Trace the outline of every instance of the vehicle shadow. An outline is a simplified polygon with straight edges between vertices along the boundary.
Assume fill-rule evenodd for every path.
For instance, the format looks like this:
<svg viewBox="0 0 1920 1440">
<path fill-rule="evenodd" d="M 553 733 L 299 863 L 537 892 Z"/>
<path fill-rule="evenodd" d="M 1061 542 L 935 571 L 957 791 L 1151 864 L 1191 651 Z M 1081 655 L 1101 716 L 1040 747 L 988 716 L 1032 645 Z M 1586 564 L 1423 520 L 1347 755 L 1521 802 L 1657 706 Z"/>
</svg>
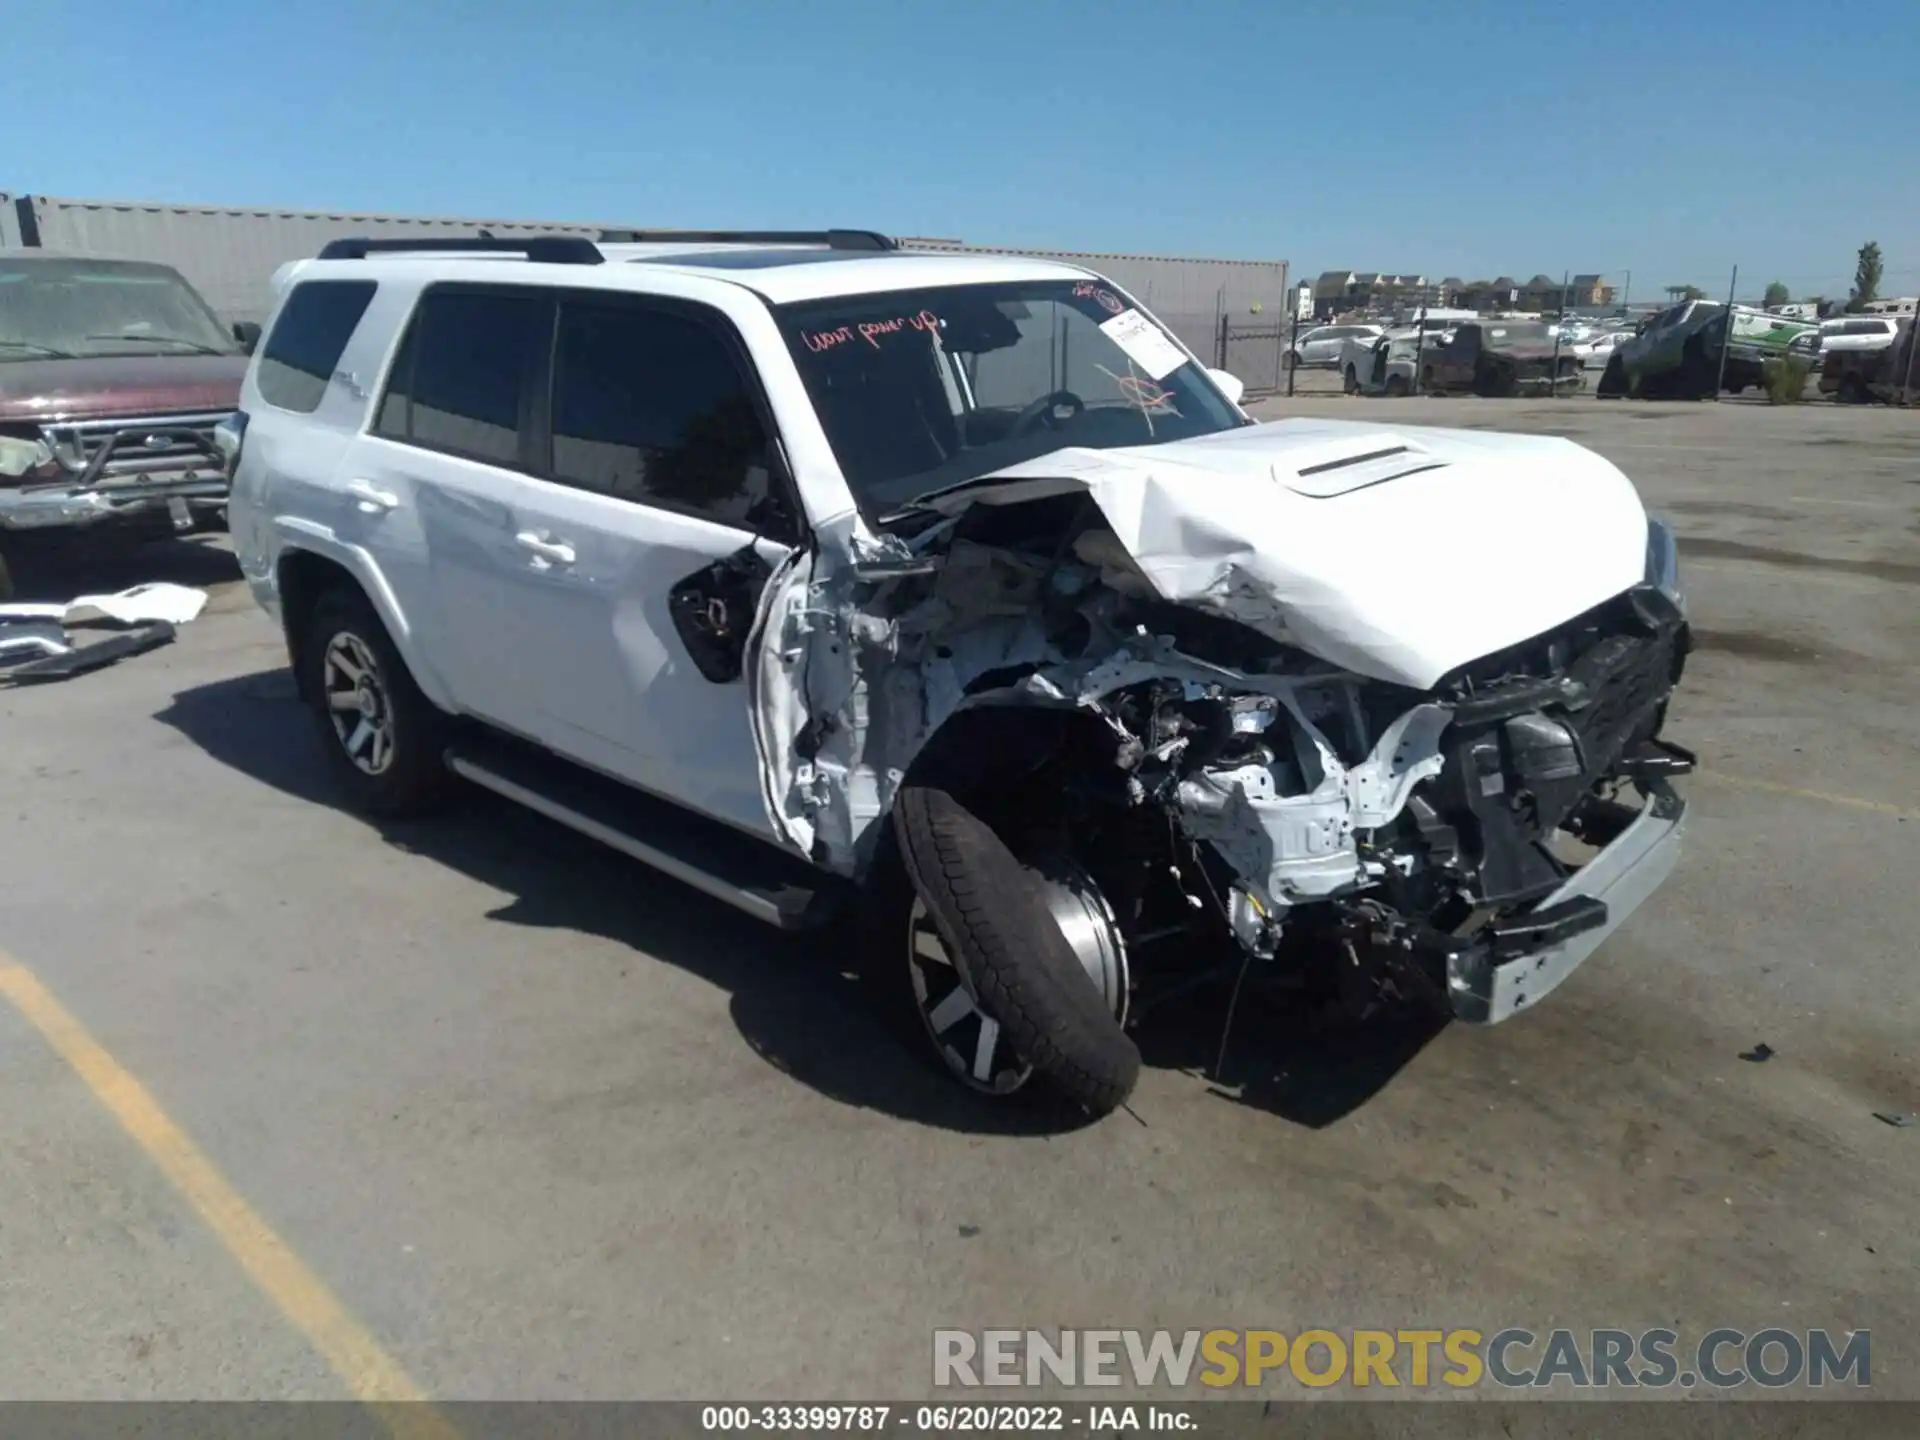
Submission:
<svg viewBox="0 0 1920 1440">
<path fill-rule="evenodd" d="M 81 539 L 69 543 L 9 548 L 6 558 L 17 603 L 61 603 L 81 595 L 111 593 L 145 583 L 164 582 L 203 588 L 241 579 L 233 553 L 210 539 L 166 539 L 138 545 L 109 539 L 97 544 Z"/>
<path fill-rule="evenodd" d="M 1339 1122 L 1377 1094 L 1445 1028 L 1446 1021 L 1423 1012 L 1393 1011 L 1358 1020 L 1304 999 L 1298 992 L 1267 988 L 1249 981 L 1236 1002 L 1229 1000 L 1231 982 L 1152 1014 L 1135 1032 L 1146 1065 L 1181 1070 L 1206 1080 L 1211 1094 L 1233 1103 L 1269 1112 L 1304 1128 L 1321 1129 Z"/>
<path fill-rule="evenodd" d="M 520 807 L 473 787 L 444 818 L 379 825 L 387 845 L 445 866 L 512 897 L 488 914 L 498 923 L 597 935 L 696 975 L 730 994 L 730 1014 L 746 1043 L 774 1068 L 842 1103 L 950 1130 L 1010 1135 L 1059 1134 L 1087 1123 L 1075 1106 L 1041 1099 L 1027 1105 L 995 1106 L 982 1102 L 914 1055 L 870 988 L 859 980 L 850 922 L 805 936 L 781 936 L 720 903 Z M 1377 1092 L 1419 1047 L 1404 1036 L 1385 1046 L 1368 1030 L 1339 1038 L 1273 1011 L 1251 988 L 1238 1003 L 1224 1074 L 1211 1073 L 1228 1004 L 1225 989 L 1199 993 L 1155 1016 L 1138 1037 L 1146 1063 L 1216 1080 L 1215 1093 L 1310 1127 L 1330 1124 Z M 313 726 L 299 708 L 289 672 L 278 668 L 182 690 L 156 717 L 224 764 L 302 801 L 330 807 L 338 803 Z"/>
</svg>

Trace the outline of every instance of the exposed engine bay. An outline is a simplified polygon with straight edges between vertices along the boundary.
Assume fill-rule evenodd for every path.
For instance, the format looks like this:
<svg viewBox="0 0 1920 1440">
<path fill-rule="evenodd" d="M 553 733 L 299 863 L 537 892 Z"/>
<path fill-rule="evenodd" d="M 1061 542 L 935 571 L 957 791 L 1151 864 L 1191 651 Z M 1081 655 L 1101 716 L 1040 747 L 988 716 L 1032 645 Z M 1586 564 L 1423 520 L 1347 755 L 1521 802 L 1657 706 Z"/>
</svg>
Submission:
<svg viewBox="0 0 1920 1440">
<path fill-rule="evenodd" d="M 1353 673 L 1227 615 L 1165 600 L 1084 494 L 1061 495 L 924 517 L 904 526 L 890 563 L 790 586 L 770 616 L 756 703 L 769 765 L 769 798 L 795 844 L 826 868 L 857 875 L 870 858 L 897 786 L 932 769 L 995 795 L 1002 824 L 1029 832 L 1034 851 L 1073 850 L 1135 935 L 1213 928 L 1229 932 L 1243 954 L 1275 960 L 1291 938 L 1348 955 L 1369 991 L 1433 991 L 1460 960 L 1462 939 L 1555 893 L 1637 812 L 1616 793 L 1689 767 L 1685 753 L 1656 739 L 1687 651 L 1687 624 L 1676 598 L 1652 582 L 1630 589 L 1535 638 L 1459 667 L 1426 691 Z M 1547 916 L 1533 940 L 1562 938 L 1603 922 L 1606 906 Z M 768 704 L 790 689 L 796 705 Z"/>
</svg>

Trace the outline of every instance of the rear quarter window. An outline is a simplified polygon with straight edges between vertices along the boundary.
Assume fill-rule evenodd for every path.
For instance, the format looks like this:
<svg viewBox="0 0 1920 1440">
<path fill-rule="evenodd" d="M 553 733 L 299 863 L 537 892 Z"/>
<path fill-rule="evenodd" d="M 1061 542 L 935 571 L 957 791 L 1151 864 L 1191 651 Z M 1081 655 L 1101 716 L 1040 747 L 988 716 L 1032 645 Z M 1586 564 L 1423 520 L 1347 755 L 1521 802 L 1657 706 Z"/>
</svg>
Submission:
<svg viewBox="0 0 1920 1440">
<path fill-rule="evenodd" d="M 315 280 L 296 285 L 283 306 L 264 347 L 256 373 L 256 384 L 262 399 L 277 408 L 298 413 L 317 411 L 334 370 L 378 286 L 372 281 L 346 280 Z"/>
</svg>

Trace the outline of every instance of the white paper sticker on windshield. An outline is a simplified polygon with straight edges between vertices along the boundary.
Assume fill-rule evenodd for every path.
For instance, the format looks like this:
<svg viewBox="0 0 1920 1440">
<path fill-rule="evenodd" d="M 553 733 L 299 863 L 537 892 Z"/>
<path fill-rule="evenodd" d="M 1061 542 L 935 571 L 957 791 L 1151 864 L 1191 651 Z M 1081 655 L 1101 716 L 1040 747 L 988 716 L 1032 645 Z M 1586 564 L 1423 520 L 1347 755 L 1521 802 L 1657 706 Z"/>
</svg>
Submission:
<svg viewBox="0 0 1920 1440">
<path fill-rule="evenodd" d="M 1099 326 L 1150 379 L 1158 381 L 1188 361 L 1188 357 L 1180 351 L 1156 325 L 1137 310 L 1129 309 Z"/>
</svg>

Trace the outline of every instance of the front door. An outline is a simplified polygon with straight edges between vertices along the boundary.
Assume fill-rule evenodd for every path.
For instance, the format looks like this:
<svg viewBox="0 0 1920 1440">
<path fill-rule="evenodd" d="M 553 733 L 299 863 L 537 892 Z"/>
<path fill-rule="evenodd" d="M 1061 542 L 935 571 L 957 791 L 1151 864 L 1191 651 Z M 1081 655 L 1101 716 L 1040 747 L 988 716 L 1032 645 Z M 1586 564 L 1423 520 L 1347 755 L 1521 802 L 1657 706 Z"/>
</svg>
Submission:
<svg viewBox="0 0 1920 1440">
<path fill-rule="evenodd" d="M 769 468 L 769 423 L 740 345 L 724 318 L 702 306 L 601 292 L 562 292 L 552 354 L 549 450 L 520 489 L 513 526 L 518 559 L 505 573 L 506 599 L 535 681 L 528 695 L 538 738 L 564 754 L 740 827 L 771 836 L 751 720 L 746 647 L 766 581 L 795 543 L 794 513 Z"/>
</svg>

